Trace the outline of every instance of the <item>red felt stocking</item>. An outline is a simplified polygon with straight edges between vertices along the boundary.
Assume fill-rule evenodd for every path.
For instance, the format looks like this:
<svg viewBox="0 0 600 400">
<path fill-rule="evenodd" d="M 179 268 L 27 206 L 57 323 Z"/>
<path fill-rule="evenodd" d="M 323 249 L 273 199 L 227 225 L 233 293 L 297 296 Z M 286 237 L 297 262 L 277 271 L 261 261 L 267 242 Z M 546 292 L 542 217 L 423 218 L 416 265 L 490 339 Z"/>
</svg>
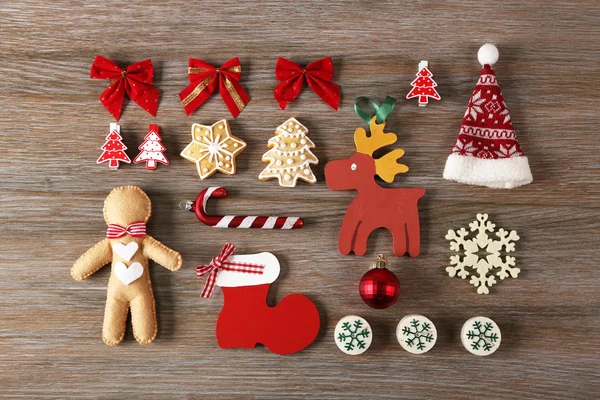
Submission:
<svg viewBox="0 0 600 400">
<path fill-rule="evenodd" d="M 276 354 L 289 354 L 297 352 L 309 346 L 317 336 L 320 325 L 320 319 L 317 308 L 307 297 L 297 294 L 288 295 L 277 305 L 271 308 L 267 305 L 266 300 L 270 284 L 279 277 L 280 266 L 276 256 L 267 252 L 248 255 L 232 255 L 236 247 L 228 242 L 218 255 L 208 264 L 197 267 L 196 272 L 199 278 L 208 277 L 201 297 L 210 298 L 215 286 L 221 286 L 224 296 L 224 305 L 217 323 L 216 334 L 218 343 L 221 348 L 254 348 L 259 342 Z"/>
<path fill-rule="evenodd" d="M 278 354 L 289 354 L 297 352 L 309 346 L 315 339 L 319 331 L 320 319 L 316 306 L 305 296 L 297 294 L 287 295 L 276 307 L 270 307 L 265 303 L 270 284 L 263 284 L 254 286 L 230 287 L 222 287 L 224 295 L 224 305 L 217 323 L 216 333 L 218 343 L 221 348 L 253 348 L 258 342 L 264 345 L 272 352 Z"/>
</svg>

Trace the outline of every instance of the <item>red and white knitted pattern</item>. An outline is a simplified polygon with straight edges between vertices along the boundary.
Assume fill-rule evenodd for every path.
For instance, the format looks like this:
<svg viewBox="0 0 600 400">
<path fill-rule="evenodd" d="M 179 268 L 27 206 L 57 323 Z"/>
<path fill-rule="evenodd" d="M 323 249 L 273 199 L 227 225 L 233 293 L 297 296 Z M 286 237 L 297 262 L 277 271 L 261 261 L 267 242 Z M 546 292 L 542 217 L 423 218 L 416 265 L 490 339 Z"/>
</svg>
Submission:
<svg viewBox="0 0 600 400">
<path fill-rule="evenodd" d="M 528 161 L 523 152 L 517 139 L 510 116 L 495 75 L 491 65 L 485 64 L 483 68 L 479 79 L 470 100 L 464 116 L 457 140 L 446 163 L 443 178 L 463 183 L 486 186 L 494 188 L 512 188 L 530 183 L 532 179 Z"/>
<path fill-rule="evenodd" d="M 493 69 L 490 65 L 485 65 L 465 113 L 458 138 L 452 152 L 458 154 L 472 156 L 485 159 L 494 159 L 524 156 L 516 136 L 509 113 L 505 103 Z"/>
</svg>

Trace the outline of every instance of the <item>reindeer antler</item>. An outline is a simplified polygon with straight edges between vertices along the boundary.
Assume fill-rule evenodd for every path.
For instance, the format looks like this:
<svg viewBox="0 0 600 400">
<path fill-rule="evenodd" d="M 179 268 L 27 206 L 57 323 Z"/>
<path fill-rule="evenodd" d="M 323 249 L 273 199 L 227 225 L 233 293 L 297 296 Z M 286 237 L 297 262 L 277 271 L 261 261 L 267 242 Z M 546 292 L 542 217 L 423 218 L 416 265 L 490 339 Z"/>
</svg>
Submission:
<svg viewBox="0 0 600 400">
<path fill-rule="evenodd" d="M 389 183 L 393 182 L 395 175 L 401 173 L 405 173 L 409 170 L 408 166 L 407 166 L 396 161 L 404 155 L 404 149 L 396 149 L 379 158 L 375 160 L 376 168 L 376 174 L 382 178 L 385 181 Z"/>
<path fill-rule="evenodd" d="M 371 134 L 368 138 L 363 128 L 357 128 L 354 135 L 356 147 L 358 152 L 372 156 L 373 152 L 379 149 L 397 142 L 397 134 L 390 132 L 384 133 L 385 121 L 380 124 L 376 124 L 376 115 L 370 120 L 370 128 Z M 404 173 L 408 171 L 409 167 L 396 161 L 404 155 L 404 149 L 397 149 L 390 152 L 378 159 L 375 159 L 376 170 L 376 174 L 389 183 L 393 182 L 395 175 L 399 173 Z"/>
<path fill-rule="evenodd" d="M 371 134 L 368 138 L 364 128 L 356 128 L 354 136 L 356 148 L 358 152 L 372 156 L 373 152 L 378 149 L 392 144 L 396 142 L 397 138 L 396 134 L 391 132 L 387 133 L 384 133 L 385 121 L 380 124 L 376 124 L 376 115 L 370 121 L 370 130 Z"/>
</svg>

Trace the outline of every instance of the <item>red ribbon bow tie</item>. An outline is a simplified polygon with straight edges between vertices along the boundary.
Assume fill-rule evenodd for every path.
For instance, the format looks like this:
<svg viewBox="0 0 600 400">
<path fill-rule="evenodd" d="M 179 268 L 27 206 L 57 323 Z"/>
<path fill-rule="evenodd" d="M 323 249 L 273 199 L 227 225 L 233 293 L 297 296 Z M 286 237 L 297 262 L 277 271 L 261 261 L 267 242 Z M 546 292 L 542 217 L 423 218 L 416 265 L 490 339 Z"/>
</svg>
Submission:
<svg viewBox="0 0 600 400">
<path fill-rule="evenodd" d="M 333 109 L 338 110 L 340 98 L 339 86 L 332 82 L 334 68 L 330 57 L 324 58 L 313 62 L 302 68 L 297 64 L 279 56 L 276 66 L 276 79 L 281 82 L 274 90 L 274 95 L 281 109 L 284 111 L 288 103 L 296 99 L 302 88 L 305 76 L 310 88 Z"/>
<path fill-rule="evenodd" d="M 230 271 L 252 274 L 262 275 L 264 271 L 265 266 L 256 264 L 236 262 L 227 261 L 234 251 L 236 247 L 230 243 L 226 243 L 218 256 L 212 259 L 211 263 L 208 265 L 197 266 L 196 271 L 197 277 L 200 278 L 207 274 L 209 274 L 207 281 L 201 294 L 201 297 L 206 298 L 210 298 L 214 290 L 219 270 Z"/>
<path fill-rule="evenodd" d="M 188 116 L 197 108 L 204 103 L 215 90 L 218 76 L 219 90 L 222 98 L 234 118 L 238 116 L 250 99 L 239 83 L 241 76 L 241 66 L 238 58 L 236 57 L 228 61 L 219 68 L 216 68 L 209 64 L 199 59 L 190 58 L 188 70 L 190 84 L 178 95 Z"/>
<path fill-rule="evenodd" d="M 125 94 L 151 115 L 156 116 L 158 105 L 159 92 L 157 88 L 152 86 L 154 75 L 154 69 L 150 59 L 133 64 L 122 70 L 114 61 L 97 55 L 90 70 L 90 78 L 95 79 L 115 79 L 100 96 L 100 101 L 105 107 L 115 118 L 118 121 L 121 115 Z"/>
<path fill-rule="evenodd" d="M 126 227 L 126 228 L 117 224 L 109 224 L 107 228 L 106 234 L 106 238 L 113 239 L 122 237 L 128 234 L 133 237 L 144 237 L 146 234 L 146 224 L 143 222 L 135 222 Z"/>
</svg>

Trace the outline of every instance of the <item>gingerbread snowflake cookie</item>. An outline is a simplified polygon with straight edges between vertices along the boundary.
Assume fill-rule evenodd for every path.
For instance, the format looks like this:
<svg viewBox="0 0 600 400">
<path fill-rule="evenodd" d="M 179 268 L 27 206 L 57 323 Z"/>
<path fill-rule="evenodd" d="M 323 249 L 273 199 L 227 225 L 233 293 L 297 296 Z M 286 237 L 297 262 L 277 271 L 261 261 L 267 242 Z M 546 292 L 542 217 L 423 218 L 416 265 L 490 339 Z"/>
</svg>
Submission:
<svg viewBox="0 0 600 400">
<path fill-rule="evenodd" d="M 294 118 L 290 118 L 276 129 L 276 135 L 268 141 L 269 150 L 262 156 L 262 161 L 270 163 L 259 175 L 259 180 L 266 180 L 277 178 L 280 186 L 289 187 L 295 187 L 298 179 L 314 184 L 317 181 L 310 167 L 310 164 L 318 164 L 318 158 L 309 150 L 315 147 L 314 143 L 307 137 L 308 129 Z"/>
<path fill-rule="evenodd" d="M 228 120 L 221 120 L 210 126 L 198 124 L 192 124 L 192 140 L 181 153 L 181 156 L 190 161 L 196 163 L 197 169 L 200 179 L 204 179 L 211 176 L 217 171 L 230 175 L 235 174 L 236 170 L 235 157 L 245 149 L 246 143 L 240 139 L 232 135 Z"/>
</svg>

